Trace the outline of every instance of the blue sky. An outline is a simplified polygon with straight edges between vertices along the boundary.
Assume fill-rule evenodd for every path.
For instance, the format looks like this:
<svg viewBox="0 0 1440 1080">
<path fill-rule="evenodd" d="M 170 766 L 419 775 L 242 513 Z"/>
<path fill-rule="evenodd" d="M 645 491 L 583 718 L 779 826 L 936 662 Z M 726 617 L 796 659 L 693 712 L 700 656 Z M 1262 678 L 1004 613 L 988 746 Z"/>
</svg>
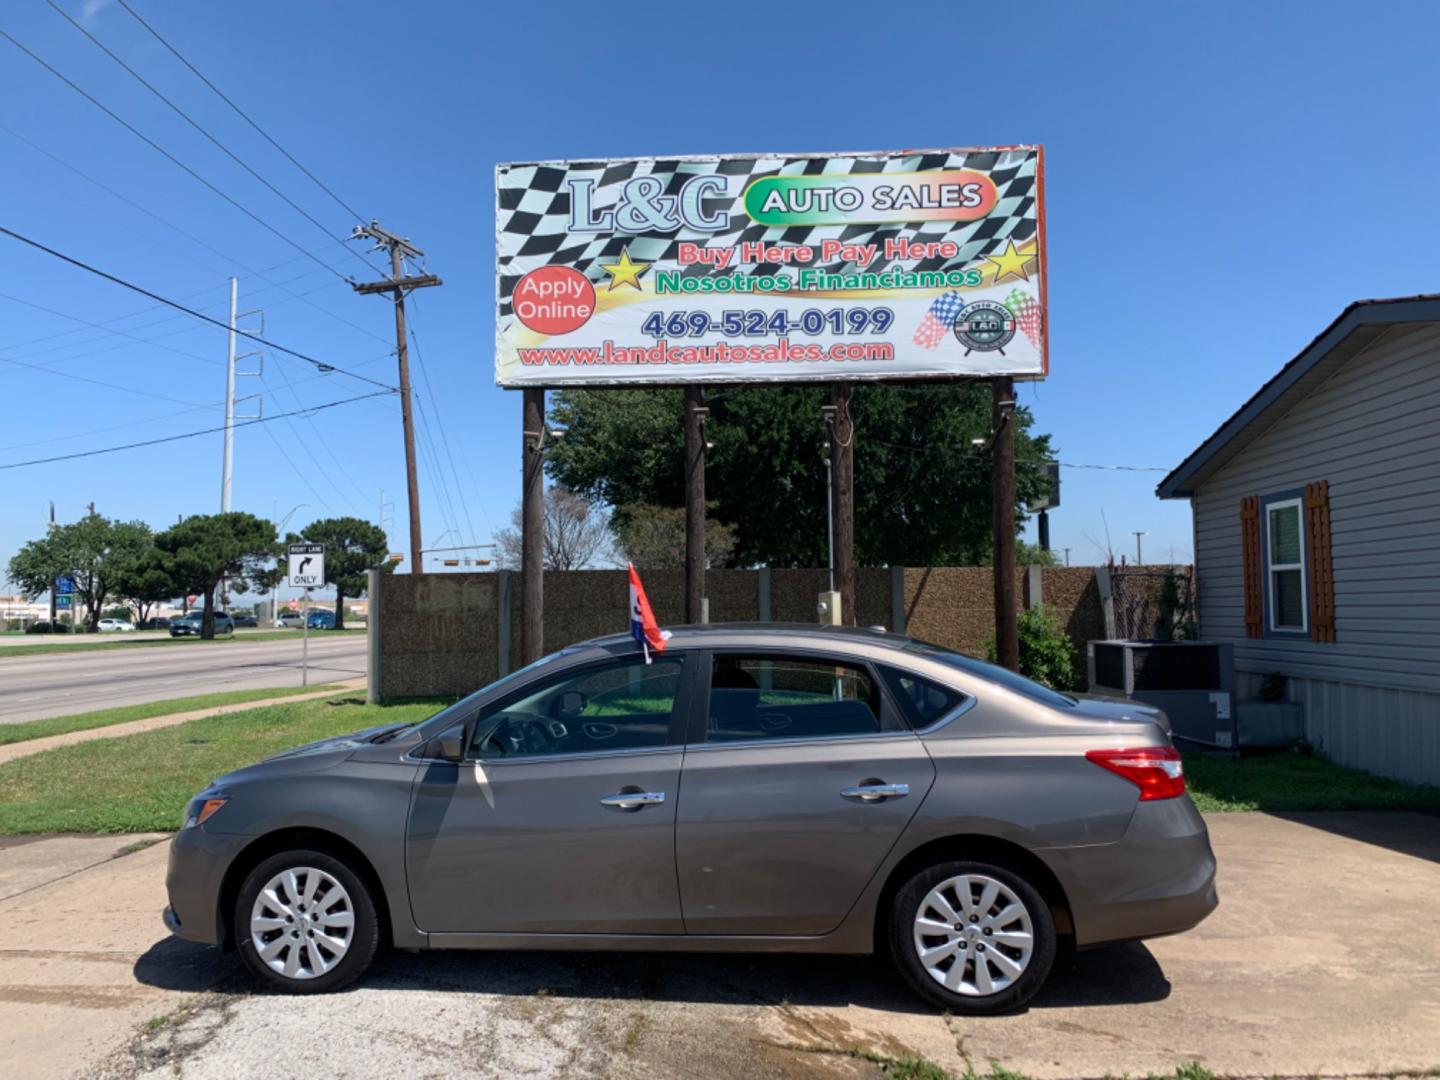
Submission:
<svg viewBox="0 0 1440 1080">
<path fill-rule="evenodd" d="M 1435 291 L 1440 218 L 1431 205 L 1439 156 L 1433 131 L 1440 8 L 1424 3 L 1381 3 L 1366 22 L 1340 3 L 962 5 L 957 3 L 501 4 L 286 3 L 208 4 L 134 0 L 131 5 L 349 205 L 414 239 L 446 285 L 421 293 L 412 311 L 424 363 L 416 364 L 426 543 L 484 542 L 507 521 L 519 492 L 519 396 L 493 387 L 493 164 L 503 160 L 765 150 L 834 150 L 1042 142 L 1046 148 L 1052 378 L 1021 390 L 1065 463 L 1172 467 L 1353 298 Z M 394 379 L 392 311 L 381 298 L 356 296 L 336 275 L 367 272 L 337 241 L 355 221 L 275 152 L 111 0 L 56 1 L 325 227 L 307 222 L 186 125 L 41 0 L 18 0 L 0 13 L 0 26 L 316 258 L 310 258 L 230 206 L 0 39 L 0 224 L 223 318 L 229 274 L 240 276 L 241 309 L 262 308 L 270 339 L 374 379 Z M 0 237 L 0 450 L 0 465 L 217 426 L 224 387 L 224 334 Z M 398 408 L 383 398 L 237 432 L 233 505 L 267 516 L 378 515 L 383 494 L 393 544 L 404 548 L 405 497 Z M 161 446 L 0 472 L 0 563 L 43 528 L 49 500 L 70 521 L 93 499 L 99 512 L 163 527 L 182 514 L 218 510 L 221 439 L 212 435 Z M 1051 538 L 1078 563 L 1101 559 L 1108 529 L 1116 554 L 1134 554 L 1133 530 L 1145 530 L 1146 558 L 1191 558 L 1189 507 L 1153 498 L 1160 473 L 1068 468 Z M 367 385 L 271 352 L 241 391 L 264 393 L 267 416 L 367 392 Z"/>
</svg>

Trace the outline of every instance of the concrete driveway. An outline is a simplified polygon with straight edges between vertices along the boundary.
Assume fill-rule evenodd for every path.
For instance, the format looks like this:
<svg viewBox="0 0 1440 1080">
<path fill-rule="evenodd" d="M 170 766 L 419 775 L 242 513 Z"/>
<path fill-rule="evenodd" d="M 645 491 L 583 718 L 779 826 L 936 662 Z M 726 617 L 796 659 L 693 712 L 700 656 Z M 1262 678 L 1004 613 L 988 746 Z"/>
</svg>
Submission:
<svg viewBox="0 0 1440 1080">
<path fill-rule="evenodd" d="M 608 954 L 444 954 L 391 956 L 353 991 L 319 999 L 253 995 L 231 958 L 164 938 L 161 930 L 163 846 L 90 867 L 0 901 L 0 995 L 6 1019 L 0 1038 L 0 1069 L 8 1076 L 173 1076 L 227 1080 L 247 1075 L 289 1076 L 879 1077 L 882 1067 L 868 1058 L 924 1057 L 955 1074 L 989 1071 L 991 1061 L 1037 1078 L 1166 1073 L 1189 1060 L 1233 1076 L 1385 1075 L 1440 1066 L 1440 821 L 1416 814 L 1213 815 L 1209 821 L 1220 862 L 1221 908 L 1206 924 L 1184 936 L 1087 952 L 1067 959 L 1027 1012 L 977 1021 L 942 1017 L 915 1000 L 878 961 L 851 958 L 691 957 Z M 162 1015 L 151 1031 L 127 1039 L 140 1025 Z"/>
</svg>

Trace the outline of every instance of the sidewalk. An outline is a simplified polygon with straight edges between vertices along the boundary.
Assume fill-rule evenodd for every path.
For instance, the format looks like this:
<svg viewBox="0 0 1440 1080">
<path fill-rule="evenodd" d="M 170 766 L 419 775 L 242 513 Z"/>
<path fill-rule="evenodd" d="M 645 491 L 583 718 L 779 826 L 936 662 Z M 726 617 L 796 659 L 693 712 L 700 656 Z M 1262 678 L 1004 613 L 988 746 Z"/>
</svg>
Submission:
<svg viewBox="0 0 1440 1080">
<path fill-rule="evenodd" d="M 364 690 L 367 680 L 360 678 L 329 684 L 333 688 L 310 693 L 255 700 L 153 717 L 0 746 L 0 764 L 48 750 L 94 740 L 119 737 L 171 726 L 189 721 L 269 706 L 332 696 L 345 690 Z"/>
<path fill-rule="evenodd" d="M 139 836 L 73 836 L 8 840 L 0 849 L 0 1006 L 6 1021 L 0 1025 L 0 1076 L 36 1078 L 65 1077 L 84 1073 L 132 1037 L 137 1027 L 169 1012 L 231 971 L 234 964 L 217 949 L 175 948 L 160 922 L 168 845 L 161 843 L 124 854 L 137 841 L 164 839 L 164 833 Z M 145 977 L 146 971 L 164 966 L 164 978 Z"/>
</svg>

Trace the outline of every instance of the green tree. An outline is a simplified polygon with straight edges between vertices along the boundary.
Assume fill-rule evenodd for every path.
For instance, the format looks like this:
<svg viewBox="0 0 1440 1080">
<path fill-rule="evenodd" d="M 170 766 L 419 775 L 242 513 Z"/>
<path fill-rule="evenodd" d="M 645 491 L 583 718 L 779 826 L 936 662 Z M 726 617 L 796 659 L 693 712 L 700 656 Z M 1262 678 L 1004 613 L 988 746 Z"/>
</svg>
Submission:
<svg viewBox="0 0 1440 1080">
<path fill-rule="evenodd" d="M 182 593 L 197 593 L 203 597 L 201 637 L 208 640 L 214 638 L 214 609 L 215 591 L 222 578 L 232 583 L 236 592 L 246 592 L 265 571 L 279 552 L 274 523 L 244 512 L 230 512 L 213 515 L 197 515 L 187 518 L 154 538 L 155 545 L 162 554 L 165 568 Z"/>
<path fill-rule="evenodd" d="M 685 555 L 685 512 L 683 507 L 664 507 L 642 505 L 625 507 L 615 527 L 616 538 L 624 558 L 641 570 L 683 568 Z M 707 514 L 705 534 L 706 566 L 715 567 L 727 565 L 735 548 L 736 540 L 734 528 Z M 712 515 L 716 504 L 710 503 L 708 508 Z"/>
<path fill-rule="evenodd" d="M 394 565 L 387 560 L 388 546 L 386 534 L 374 524 L 354 516 L 317 520 L 306 527 L 302 537 L 286 537 L 290 541 L 300 540 L 325 545 L 325 581 L 336 589 L 336 629 L 344 629 L 344 599 L 363 597 L 366 587 L 366 570 L 377 568 L 384 572 L 392 572 Z"/>
<path fill-rule="evenodd" d="M 8 578 L 31 599 L 51 589 L 57 578 L 68 575 L 74 579 L 74 604 L 83 604 L 86 610 L 85 622 L 91 631 L 95 630 L 105 603 L 115 590 L 117 582 L 151 551 L 153 540 L 150 528 L 141 521 L 126 522 L 90 514 L 76 522 L 54 527 L 45 536 L 27 543 L 9 562 Z"/>
<path fill-rule="evenodd" d="M 182 590 L 171 575 L 164 556 L 153 544 L 133 565 L 127 567 L 116 579 L 114 592 L 131 608 L 137 626 L 147 620 L 153 607 L 180 594 Z"/>
<path fill-rule="evenodd" d="M 857 562 L 863 565 L 945 565 L 986 563 L 991 555 L 991 453 L 981 442 L 991 435 L 991 392 L 979 382 L 921 386 L 878 384 L 857 387 L 853 399 Z M 732 565 L 821 566 L 826 560 L 826 482 L 827 430 L 819 413 L 827 392 L 819 387 L 729 387 L 708 396 L 706 496 L 715 503 L 714 517 L 736 530 Z M 682 390 L 563 390 L 553 395 L 549 421 L 567 433 L 547 450 L 547 469 L 555 480 L 579 494 L 616 506 L 616 532 L 623 535 L 629 506 L 681 507 L 684 501 Z M 1015 414 L 1017 473 L 1017 525 L 1024 522 L 1026 503 L 1048 487 L 1039 465 L 1053 456 L 1048 436 L 1032 434 L 1032 414 L 1020 407 Z"/>
</svg>

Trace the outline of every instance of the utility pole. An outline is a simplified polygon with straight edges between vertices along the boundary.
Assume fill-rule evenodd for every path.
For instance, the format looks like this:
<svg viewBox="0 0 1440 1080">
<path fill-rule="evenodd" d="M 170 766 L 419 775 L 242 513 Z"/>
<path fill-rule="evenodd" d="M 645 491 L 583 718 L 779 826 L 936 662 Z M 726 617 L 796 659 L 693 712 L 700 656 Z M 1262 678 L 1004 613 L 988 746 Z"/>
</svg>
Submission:
<svg viewBox="0 0 1440 1080">
<path fill-rule="evenodd" d="M 1015 465 L 1013 419 L 1015 399 L 1013 378 L 998 377 L 991 380 L 993 400 L 992 413 L 993 467 L 992 471 L 994 596 L 997 660 L 1001 666 L 1018 672 L 1019 664 L 1018 627 L 1015 590 L 1016 561 L 1015 510 Z"/>
<path fill-rule="evenodd" d="M 521 593 L 522 599 L 521 664 L 530 664 L 544 655 L 543 586 L 544 512 L 543 503 L 543 465 L 545 429 L 545 389 L 528 387 L 523 390 L 523 424 L 521 555 Z"/>
<path fill-rule="evenodd" d="M 1070 564 L 1070 553 L 1071 549 L 1067 547 L 1063 549 L 1065 562 L 1064 565 L 1068 567 Z"/>
<path fill-rule="evenodd" d="M 703 427 L 709 411 L 704 405 L 703 387 L 691 385 L 684 390 L 685 494 L 685 623 L 696 624 L 703 622 L 705 571 L 705 439 Z"/>
<path fill-rule="evenodd" d="M 379 282 L 351 284 L 361 295 L 390 293 L 394 302 L 397 352 L 409 510 L 411 573 L 423 574 L 421 519 L 404 304 L 406 294 L 415 289 L 442 285 L 441 278 L 428 274 L 404 276 L 403 258 L 423 259 L 424 253 L 405 239 L 380 227 L 377 220 L 366 226 L 356 226 L 352 233 L 352 239 L 368 238 L 376 242 L 373 250 L 388 250 L 391 263 L 391 279 Z"/>
<path fill-rule="evenodd" d="M 1136 563 L 1137 567 L 1143 565 L 1141 544 L 1141 538 L 1149 533 L 1142 531 L 1133 531 L 1136 541 Z"/>
</svg>

